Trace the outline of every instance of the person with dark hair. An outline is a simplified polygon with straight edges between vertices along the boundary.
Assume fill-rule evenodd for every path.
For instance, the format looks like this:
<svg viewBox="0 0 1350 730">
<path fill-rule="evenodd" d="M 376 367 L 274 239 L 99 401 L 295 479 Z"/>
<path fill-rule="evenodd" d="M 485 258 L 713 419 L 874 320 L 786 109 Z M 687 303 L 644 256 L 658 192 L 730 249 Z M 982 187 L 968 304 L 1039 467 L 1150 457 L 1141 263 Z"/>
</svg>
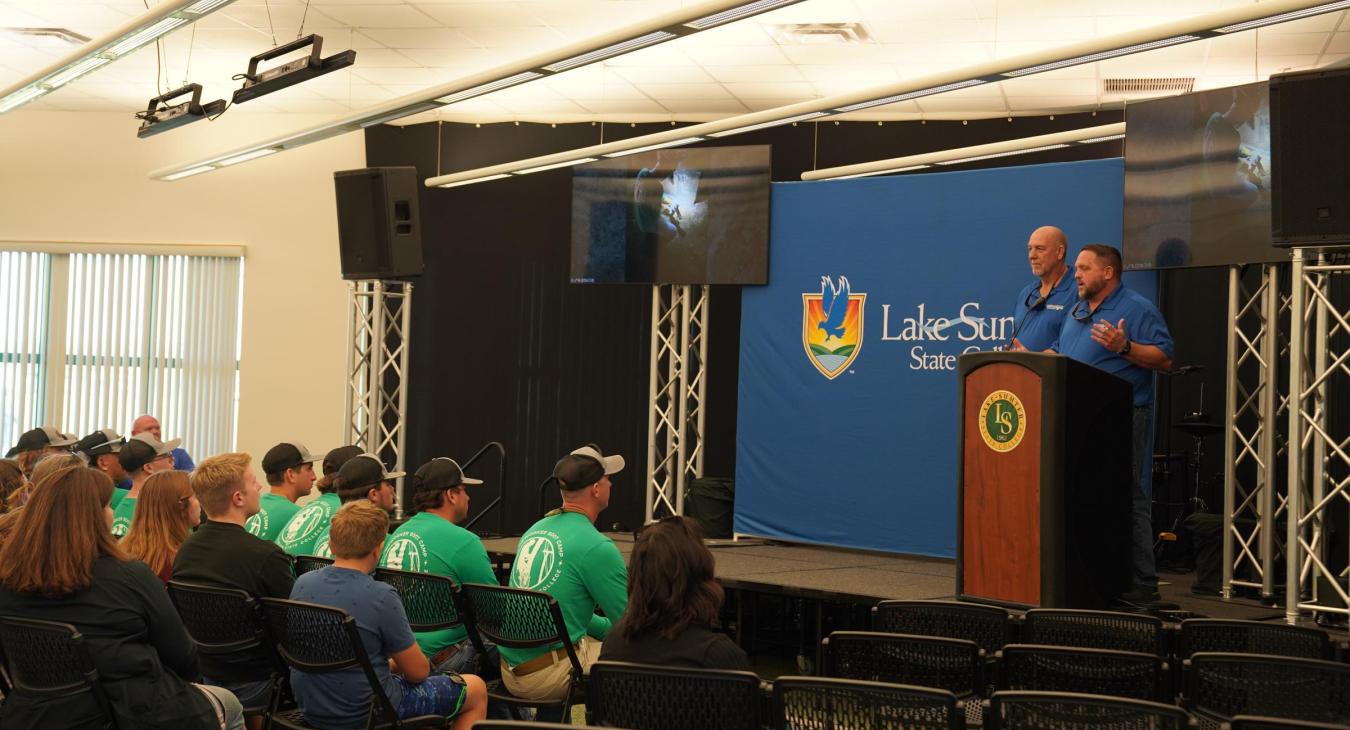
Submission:
<svg viewBox="0 0 1350 730">
<path fill-rule="evenodd" d="M 245 528 L 249 533 L 266 540 L 275 540 L 289 521 L 301 508 L 295 503 L 302 497 L 308 495 L 315 480 L 314 464 L 322 459 L 312 455 L 303 445 L 297 442 L 283 442 L 271 448 L 262 459 L 262 467 L 271 490 L 262 496 L 259 512 L 248 519 Z"/>
<path fill-rule="evenodd" d="M 15 446 L 5 454 L 5 458 L 16 458 L 25 476 L 31 477 L 33 467 L 45 456 L 52 453 L 69 452 L 71 446 L 77 443 L 77 439 L 68 436 L 52 426 L 44 426 L 24 432 Z"/>
<path fill-rule="evenodd" d="M 417 513 L 398 528 L 387 541 L 381 559 L 381 566 L 401 570 L 426 573 L 449 577 L 458 585 L 469 583 L 498 584 L 497 578 L 482 542 L 477 535 L 457 525 L 467 518 L 469 509 L 468 485 L 481 485 L 483 481 L 466 477 L 457 462 L 447 457 L 439 457 L 424 464 L 415 474 L 413 498 Z M 415 634 L 419 646 L 430 662 L 433 672 L 463 672 L 477 665 L 477 651 L 461 627 Z M 498 662 L 496 651 L 489 645 L 485 662 Z"/>
<path fill-rule="evenodd" d="M 1062 230 L 1053 226 L 1042 226 L 1033 231 L 1027 243 L 1027 253 L 1032 275 L 1037 277 L 1020 291 L 1014 305 L 1014 331 L 1018 336 L 1012 347 L 1038 352 L 1048 349 L 1058 336 L 1065 315 L 1075 298 L 1073 279 L 1069 274 L 1066 262 L 1067 238 Z"/>
<path fill-rule="evenodd" d="M 598 659 L 600 647 L 613 623 L 623 615 L 627 604 L 627 571 L 622 557 L 612 540 L 598 531 L 593 523 L 608 505 L 611 487 L 609 476 L 622 470 L 625 463 L 622 456 L 604 456 L 596 446 L 590 445 L 573 450 L 556 463 L 553 475 L 561 491 L 563 505 L 534 524 L 520 539 L 510 578 L 510 586 L 546 592 L 557 599 L 576 654 L 585 670 Z M 549 701 L 562 699 L 571 681 L 571 667 L 567 653 L 558 646 L 519 650 L 499 646 L 503 684 L 515 696 L 532 700 Z M 597 605 L 604 611 L 604 617 L 595 613 Z"/>
<path fill-rule="evenodd" d="M 349 459 L 341 468 L 335 481 L 339 502 L 343 505 L 363 499 L 367 500 L 389 513 L 393 513 L 395 506 L 395 489 L 393 480 L 405 476 L 404 472 L 391 473 L 386 471 L 384 465 L 376 455 L 366 453 Z M 329 525 L 324 525 L 314 542 L 310 555 L 326 558 L 334 557 L 328 543 Z"/>
<path fill-rule="evenodd" d="M 324 476 L 314 485 L 321 495 L 302 507 L 284 526 L 275 538 L 275 543 L 290 555 L 313 555 L 316 545 L 326 534 L 331 516 L 343 504 L 337 492 L 337 478 L 341 468 L 348 461 L 363 452 L 359 447 L 346 446 L 333 449 L 325 455 L 323 462 Z"/>
<path fill-rule="evenodd" d="M 1075 272 L 1079 298 L 1063 323 L 1055 351 L 1128 381 L 1133 386 L 1133 472 L 1132 555 L 1134 587 L 1122 597 L 1133 604 L 1158 601 L 1156 569 L 1153 550 L 1154 539 L 1151 495 L 1153 423 L 1154 371 L 1171 369 L 1174 353 L 1172 336 L 1159 310 L 1144 297 L 1122 285 L 1121 253 L 1113 247 L 1101 244 L 1090 244 L 1083 247 L 1076 261 Z"/>
<path fill-rule="evenodd" d="M 601 660 L 633 662 L 678 667 L 751 670 L 748 655 L 727 636 L 715 630 L 724 595 L 714 576 L 714 558 L 703 542 L 699 528 L 693 520 L 674 515 L 646 526 L 638 533 L 629 566 L 627 610 L 606 637 L 600 656 Z"/>
<path fill-rule="evenodd" d="M 11 459 L 0 459 L 0 515 L 9 512 L 11 508 L 9 501 L 11 497 L 22 489 L 26 483 L 26 479 L 18 462 Z"/>
<path fill-rule="evenodd" d="M 122 549 L 130 557 L 140 560 L 157 573 L 166 585 L 171 578 L 174 557 L 193 528 L 200 524 L 201 507 L 190 485 L 188 472 L 166 470 L 152 475 L 143 487 L 139 506 L 130 528 L 122 542 Z"/>
<path fill-rule="evenodd" d="M 157 576 L 141 562 L 127 559 L 110 533 L 112 483 L 106 475 L 81 465 L 55 471 L 40 482 L 18 521 L 10 540 L 0 550 L 0 614 L 69 623 L 83 635 L 85 647 L 111 702 L 119 727 L 159 730 L 243 730 L 242 708 L 233 694 L 222 688 L 191 684 L 198 674 L 196 649 Z M 16 691 L 0 707 L 0 726 L 20 728 L 63 728 L 103 726 L 91 696 L 36 697 Z"/>
<path fill-rule="evenodd" d="M 153 473 L 173 469 L 173 449 L 179 444 L 178 440 L 173 440 L 167 443 L 161 442 L 149 433 L 141 433 L 132 437 L 118 452 L 119 463 L 132 479 L 132 486 L 115 509 L 112 530 L 114 537 L 120 538 L 126 534 L 130 527 L 134 515 L 139 494 L 144 484 Z"/>
<path fill-rule="evenodd" d="M 131 487 L 130 477 L 120 464 L 119 452 L 127 440 L 111 429 L 102 429 L 89 434 L 72 447 L 74 452 L 84 456 L 90 467 L 98 469 L 109 476 L 116 487 L 112 501 L 114 511 Z"/>
</svg>

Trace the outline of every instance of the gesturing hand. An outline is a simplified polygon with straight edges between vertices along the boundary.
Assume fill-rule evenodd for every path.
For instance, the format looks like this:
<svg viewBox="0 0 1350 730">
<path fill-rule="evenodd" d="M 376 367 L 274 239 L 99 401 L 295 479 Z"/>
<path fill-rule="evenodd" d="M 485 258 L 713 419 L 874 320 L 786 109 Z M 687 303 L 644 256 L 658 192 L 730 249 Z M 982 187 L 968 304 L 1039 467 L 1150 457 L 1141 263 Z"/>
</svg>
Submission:
<svg viewBox="0 0 1350 730">
<path fill-rule="evenodd" d="M 1122 318 L 1114 327 L 1108 320 L 1103 319 L 1092 326 L 1091 336 L 1094 341 L 1113 353 L 1119 353 L 1125 346 L 1128 340 L 1124 330 L 1124 322 Z"/>
</svg>

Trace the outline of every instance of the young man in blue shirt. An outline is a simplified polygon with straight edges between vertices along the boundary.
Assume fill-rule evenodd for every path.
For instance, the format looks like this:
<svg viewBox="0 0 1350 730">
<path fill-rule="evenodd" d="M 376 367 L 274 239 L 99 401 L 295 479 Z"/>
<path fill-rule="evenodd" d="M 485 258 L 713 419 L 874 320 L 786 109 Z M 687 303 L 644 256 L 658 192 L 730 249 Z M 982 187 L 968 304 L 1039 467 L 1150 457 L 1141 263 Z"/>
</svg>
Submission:
<svg viewBox="0 0 1350 730">
<path fill-rule="evenodd" d="M 1016 340 L 1014 345 L 1037 353 L 1049 349 L 1058 337 L 1067 312 L 1077 298 L 1073 277 L 1069 275 L 1066 259 L 1067 237 L 1061 229 L 1053 226 L 1043 226 L 1032 232 L 1026 245 L 1031 272 L 1037 278 L 1019 292 L 1014 309 Z"/>
</svg>

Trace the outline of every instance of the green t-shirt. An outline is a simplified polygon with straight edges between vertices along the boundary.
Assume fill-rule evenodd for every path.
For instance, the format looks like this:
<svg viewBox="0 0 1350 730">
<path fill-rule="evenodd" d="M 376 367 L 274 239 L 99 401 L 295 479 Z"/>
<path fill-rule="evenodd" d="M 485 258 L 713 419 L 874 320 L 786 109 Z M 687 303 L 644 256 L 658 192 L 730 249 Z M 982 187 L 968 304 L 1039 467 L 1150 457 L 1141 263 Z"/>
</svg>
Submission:
<svg viewBox="0 0 1350 730">
<path fill-rule="evenodd" d="M 521 538 L 508 585 L 549 593 L 558 601 L 572 642 L 577 643 L 584 634 L 603 641 L 612 623 L 622 616 L 627 604 L 627 571 L 623 558 L 612 540 L 599 532 L 584 513 L 564 512 L 549 514 L 532 526 Z M 545 652 L 545 648 L 522 650 L 499 647 L 500 654 L 513 667 Z M 597 605 L 605 612 L 604 617 L 594 614 Z"/>
<path fill-rule="evenodd" d="M 130 490 L 115 487 L 110 499 L 110 507 L 115 510 L 126 496 Z"/>
<path fill-rule="evenodd" d="M 409 519 L 394 532 L 386 542 L 380 563 L 382 567 L 449 577 L 458 585 L 472 583 L 499 584 L 482 542 L 477 536 L 442 517 L 428 512 L 421 512 Z M 425 655 L 429 658 L 467 637 L 463 626 L 438 631 L 415 633 L 418 644 Z"/>
<path fill-rule="evenodd" d="M 331 518 L 341 504 L 337 494 L 330 493 L 322 495 L 299 509 L 275 538 L 277 545 L 291 555 L 314 555 L 312 551 L 321 536 L 326 538 Z"/>
<path fill-rule="evenodd" d="M 245 528 L 248 533 L 265 540 L 274 541 L 288 522 L 301 508 L 286 498 L 275 494 L 269 493 L 261 496 L 259 513 L 249 518 L 245 524 Z"/>
<path fill-rule="evenodd" d="M 125 536 L 129 530 L 134 515 L 137 497 L 124 496 L 114 510 L 114 517 L 111 532 L 114 537 L 119 539 Z"/>
</svg>

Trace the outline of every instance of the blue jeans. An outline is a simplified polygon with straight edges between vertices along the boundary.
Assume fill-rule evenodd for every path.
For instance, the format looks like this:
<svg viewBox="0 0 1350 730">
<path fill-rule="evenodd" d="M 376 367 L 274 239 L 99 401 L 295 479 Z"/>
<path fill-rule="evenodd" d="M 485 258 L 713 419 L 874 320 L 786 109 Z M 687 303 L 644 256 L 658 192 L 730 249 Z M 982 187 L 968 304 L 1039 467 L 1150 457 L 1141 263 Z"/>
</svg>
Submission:
<svg viewBox="0 0 1350 730">
<path fill-rule="evenodd" d="M 477 674 L 478 660 L 479 653 L 470 640 L 465 639 L 460 642 L 461 647 L 458 652 L 438 665 L 431 668 L 431 673 L 452 673 L 457 674 L 472 673 Z M 492 642 L 484 641 L 485 655 L 483 666 L 488 667 L 496 667 L 500 660 L 496 646 Z"/>
<path fill-rule="evenodd" d="M 232 692 L 236 697 L 246 712 L 254 712 L 269 709 L 271 680 L 261 680 L 235 683 L 215 681 L 209 678 L 203 678 L 204 684 L 222 687 Z"/>
<path fill-rule="evenodd" d="M 1154 532 L 1152 522 L 1152 503 L 1151 499 L 1152 483 L 1153 410 L 1151 405 L 1133 407 L 1133 450 L 1132 565 L 1133 579 L 1136 586 L 1155 590 L 1158 582 L 1154 553 Z"/>
</svg>

